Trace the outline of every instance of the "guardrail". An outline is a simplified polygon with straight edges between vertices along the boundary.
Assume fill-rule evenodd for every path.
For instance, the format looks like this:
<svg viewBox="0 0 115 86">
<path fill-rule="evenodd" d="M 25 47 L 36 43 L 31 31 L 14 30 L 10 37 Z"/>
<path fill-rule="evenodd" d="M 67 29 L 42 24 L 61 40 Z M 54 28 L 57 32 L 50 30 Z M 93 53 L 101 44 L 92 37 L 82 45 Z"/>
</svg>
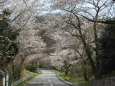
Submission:
<svg viewBox="0 0 115 86">
<path fill-rule="evenodd" d="M 33 75 L 29 75 L 31 76 L 26 77 L 15 82 L 10 86 L 16 86 L 22 82 L 32 77 L 33 77 Z"/>
</svg>

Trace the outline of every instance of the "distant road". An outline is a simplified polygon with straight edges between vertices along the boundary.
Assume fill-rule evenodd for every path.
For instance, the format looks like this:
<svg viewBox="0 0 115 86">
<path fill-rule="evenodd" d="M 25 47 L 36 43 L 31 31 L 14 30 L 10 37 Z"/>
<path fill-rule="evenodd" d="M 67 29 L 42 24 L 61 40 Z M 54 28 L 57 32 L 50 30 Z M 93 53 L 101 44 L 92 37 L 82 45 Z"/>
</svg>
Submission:
<svg viewBox="0 0 115 86">
<path fill-rule="evenodd" d="M 59 79 L 56 74 L 52 71 L 48 70 L 41 70 L 42 74 L 40 75 L 39 75 L 30 81 L 26 86 L 75 86 L 73 85 L 69 85 Z"/>
</svg>

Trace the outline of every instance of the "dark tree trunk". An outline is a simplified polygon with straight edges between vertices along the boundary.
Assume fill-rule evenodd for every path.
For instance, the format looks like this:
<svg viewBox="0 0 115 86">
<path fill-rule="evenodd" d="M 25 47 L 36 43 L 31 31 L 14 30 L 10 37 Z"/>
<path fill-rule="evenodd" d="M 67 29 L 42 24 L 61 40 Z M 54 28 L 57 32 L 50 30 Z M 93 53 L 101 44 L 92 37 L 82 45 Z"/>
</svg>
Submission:
<svg viewBox="0 0 115 86">
<path fill-rule="evenodd" d="M 89 81 L 89 79 L 86 71 L 85 70 L 83 74 L 85 81 Z"/>
<path fill-rule="evenodd" d="M 68 74 L 68 70 L 65 71 L 65 76 L 69 75 Z"/>
</svg>

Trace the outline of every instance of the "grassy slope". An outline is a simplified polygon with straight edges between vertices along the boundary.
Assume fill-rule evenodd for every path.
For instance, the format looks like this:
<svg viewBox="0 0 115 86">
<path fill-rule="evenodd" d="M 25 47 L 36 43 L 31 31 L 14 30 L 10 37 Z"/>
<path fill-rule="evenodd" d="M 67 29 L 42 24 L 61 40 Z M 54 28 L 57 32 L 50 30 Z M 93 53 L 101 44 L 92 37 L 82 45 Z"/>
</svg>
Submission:
<svg viewBox="0 0 115 86">
<path fill-rule="evenodd" d="M 72 78 L 74 77 L 65 76 L 65 74 L 60 72 L 58 73 L 60 77 L 61 77 L 65 80 L 73 83 L 82 83 L 87 82 L 82 78 L 84 77 L 78 77 L 74 78 L 76 77 Z"/>
</svg>

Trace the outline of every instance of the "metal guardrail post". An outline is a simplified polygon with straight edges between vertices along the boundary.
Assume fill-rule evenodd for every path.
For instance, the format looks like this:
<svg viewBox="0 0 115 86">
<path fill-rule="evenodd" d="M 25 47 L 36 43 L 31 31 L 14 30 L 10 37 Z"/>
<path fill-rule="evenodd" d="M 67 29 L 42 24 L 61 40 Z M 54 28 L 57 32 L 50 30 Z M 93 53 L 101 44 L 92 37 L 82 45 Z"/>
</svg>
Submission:
<svg viewBox="0 0 115 86">
<path fill-rule="evenodd" d="M 0 72 L 2 75 L 2 85 L 5 86 L 5 80 L 6 82 L 5 76 L 5 72 L 2 70 L 0 70 Z"/>
<path fill-rule="evenodd" d="M 2 85 L 5 86 L 5 80 L 6 82 L 5 77 L 5 75 L 3 78 Z"/>
<path fill-rule="evenodd" d="M 6 76 L 6 86 L 8 86 L 9 82 L 9 76 L 7 71 Z"/>
</svg>

